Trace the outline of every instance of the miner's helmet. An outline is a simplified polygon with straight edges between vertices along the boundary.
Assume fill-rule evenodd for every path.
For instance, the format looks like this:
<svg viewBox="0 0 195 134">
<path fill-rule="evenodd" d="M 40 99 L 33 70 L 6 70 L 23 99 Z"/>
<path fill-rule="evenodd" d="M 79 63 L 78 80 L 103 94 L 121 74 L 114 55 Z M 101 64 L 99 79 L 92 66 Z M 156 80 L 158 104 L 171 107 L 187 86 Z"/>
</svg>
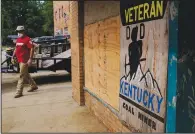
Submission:
<svg viewBox="0 0 195 134">
<path fill-rule="evenodd" d="M 25 30 L 24 26 L 17 26 L 16 30 L 14 31 L 25 31 Z"/>
</svg>

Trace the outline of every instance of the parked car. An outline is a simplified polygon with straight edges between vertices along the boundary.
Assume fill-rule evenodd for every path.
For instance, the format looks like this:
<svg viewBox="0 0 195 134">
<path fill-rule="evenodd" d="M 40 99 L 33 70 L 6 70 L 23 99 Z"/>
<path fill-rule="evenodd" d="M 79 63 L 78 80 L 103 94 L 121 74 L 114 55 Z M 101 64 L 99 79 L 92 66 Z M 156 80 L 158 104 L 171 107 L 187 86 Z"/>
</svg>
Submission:
<svg viewBox="0 0 195 134">
<path fill-rule="evenodd" d="M 8 46 L 14 46 L 14 42 L 15 44 L 17 37 L 18 39 L 18 35 L 8 35 L 6 39 L 3 40 L 2 44 Z"/>
<path fill-rule="evenodd" d="M 70 36 L 71 35 L 56 35 L 54 36 L 45 36 L 37 37 L 33 39 L 32 40 L 32 41 L 41 45 L 46 45 L 57 44 L 63 43 L 67 42 L 65 43 L 69 42 Z"/>
<path fill-rule="evenodd" d="M 54 39 L 65 39 L 65 36 L 61 35 L 58 35 L 54 36 Z"/>
<path fill-rule="evenodd" d="M 18 37 L 18 35 L 8 35 L 7 38 L 13 39 L 17 39 Z"/>
<path fill-rule="evenodd" d="M 32 40 L 35 42 L 39 42 L 52 40 L 53 38 L 53 36 L 40 36 L 42 37 L 37 37 Z"/>
<path fill-rule="evenodd" d="M 54 36 L 54 39 L 64 39 L 65 38 L 70 39 L 70 35 L 68 34 L 64 34 L 66 35 L 58 35 Z"/>
<path fill-rule="evenodd" d="M 53 38 L 54 40 L 54 37 L 52 36 L 40 36 L 42 37 L 37 37 L 32 40 L 33 42 L 43 44 L 50 44 Z"/>
<path fill-rule="evenodd" d="M 42 41 L 40 37 L 35 37 L 37 38 L 33 38 L 32 41 L 36 43 L 37 43 Z"/>
<path fill-rule="evenodd" d="M 68 34 L 64 34 L 66 35 L 58 35 L 54 36 L 54 39 L 57 40 L 63 40 L 64 39 L 66 41 L 70 42 L 70 35 Z"/>
<path fill-rule="evenodd" d="M 68 42 L 70 42 L 70 36 L 71 35 L 68 34 L 64 35 L 66 39 L 67 37 Z"/>
<path fill-rule="evenodd" d="M 45 41 L 49 41 L 53 39 L 55 37 L 51 36 L 42 36 L 39 38 L 41 38 Z"/>
<path fill-rule="evenodd" d="M 63 36 L 66 36 L 64 37 L 70 39 L 70 35 L 68 34 L 67 34 Z"/>
</svg>

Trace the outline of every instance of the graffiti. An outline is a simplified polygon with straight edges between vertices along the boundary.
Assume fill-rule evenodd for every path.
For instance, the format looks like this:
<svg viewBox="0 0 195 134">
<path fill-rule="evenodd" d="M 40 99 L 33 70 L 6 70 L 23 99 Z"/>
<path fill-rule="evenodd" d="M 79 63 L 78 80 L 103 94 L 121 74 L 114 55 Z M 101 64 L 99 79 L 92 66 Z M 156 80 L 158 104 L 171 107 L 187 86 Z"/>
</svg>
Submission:
<svg viewBox="0 0 195 134">
<path fill-rule="evenodd" d="M 69 15 L 68 14 L 64 12 L 64 20 L 66 24 L 69 19 Z"/>
<path fill-rule="evenodd" d="M 179 83 L 178 81 L 177 106 L 177 115 L 179 123 L 177 127 L 177 131 L 182 132 L 195 132 L 195 91 L 194 87 L 195 87 L 194 79 L 195 79 L 193 75 L 194 71 L 195 63 L 194 58 L 195 60 L 195 52 L 193 49 L 191 50 L 188 49 L 181 52 L 181 56 L 178 61 L 178 77 Z"/>
<path fill-rule="evenodd" d="M 188 97 L 189 100 L 188 104 L 189 114 L 188 112 L 189 116 L 193 122 L 192 128 L 192 132 L 195 132 L 195 100 L 189 96 Z M 193 96 L 194 97 L 195 97 L 194 93 Z"/>
</svg>

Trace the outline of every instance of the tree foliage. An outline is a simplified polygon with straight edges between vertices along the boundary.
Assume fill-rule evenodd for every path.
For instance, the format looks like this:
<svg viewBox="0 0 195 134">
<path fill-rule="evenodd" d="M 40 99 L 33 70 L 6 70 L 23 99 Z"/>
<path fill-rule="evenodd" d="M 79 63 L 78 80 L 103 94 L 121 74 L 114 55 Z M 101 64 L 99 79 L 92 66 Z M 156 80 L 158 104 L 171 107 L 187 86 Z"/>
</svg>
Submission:
<svg viewBox="0 0 195 134">
<path fill-rule="evenodd" d="M 3 39 L 7 37 L 7 35 L 14 34 L 16 34 L 15 30 L 18 25 L 24 25 L 27 31 L 27 34 L 31 37 L 41 36 L 46 35 L 52 35 L 53 33 L 53 1 L 46 1 L 42 3 L 39 1 L 31 1 L 27 0 L 23 1 L 19 0 L 1 0 L 1 5 L 2 25 L 2 36 L 1 38 Z"/>
<path fill-rule="evenodd" d="M 53 26 L 54 28 L 53 19 L 53 2 L 51 1 L 45 1 L 43 4 L 42 12 L 42 16 L 44 17 L 45 22 L 43 26 L 43 28 L 44 32 L 48 34 L 53 33 Z"/>
</svg>

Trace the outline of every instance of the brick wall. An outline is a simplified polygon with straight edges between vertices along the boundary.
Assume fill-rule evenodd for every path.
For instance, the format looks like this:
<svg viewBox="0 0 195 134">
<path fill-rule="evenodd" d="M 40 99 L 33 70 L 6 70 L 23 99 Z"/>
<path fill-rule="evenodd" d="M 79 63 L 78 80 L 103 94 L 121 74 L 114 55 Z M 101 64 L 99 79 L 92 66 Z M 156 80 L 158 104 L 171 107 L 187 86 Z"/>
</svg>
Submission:
<svg viewBox="0 0 195 134">
<path fill-rule="evenodd" d="M 57 30 L 61 30 L 62 28 L 63 34 L 65 34 L 64 31 L 65 31 L 64 28 L 67 27 L 69 32 L 70 32 L 70 26 L 69 28 L 70 20 L 70 1 L 53 1 L 53 7 L 54 23 L 54 35 Z"/>
<path fill-rule="evenodd" d="M 90 94 L 86 91 L 83 90 L 84 84 L 84 70 L 83 68 L 84 64 L 83 60 L 84 52 L 84 45 L 83 41 L 84 37 L 84 16 L 82 11 L 84 10 L 85 12 L 85 25 L 89 25 L 88 24 L 97 22 L 103 19 L 109 18 L 116 15 L 116 16 L 119 15 L 119 5 L 111 3 L 112 7 L 109 7 L 107 2 L 107 4 L 100 2 L 97 4 L 99 2 L 85 2 L 84 6 L 82 2 L 75 1 L 71 1 L 70 4 L 71 9 L 70 12 L 70 17 L 71 37 L 72 35 L 71 42 L 71 50 L 72 56 L 71 60 L 72 68 L 72 81 L 73 93 L 73 97 L 78 104 L 81 105 L 86 105 L 90 111 L 91 112 L 108 128 L 110 132 L 137 132 L 135 129 L 131 128 L 129 129 L 123 125 L 116 114 L 107 107 L 101 102 L 96 98 Z M 102 8 L 102 14 L 98 13 L 101 16 L 94 16 L 97 12 L 100 7 Z M 95 6 L 97 7 L 95 9 L 94 6 Z M 91 5 L 92 7 L 90 7 L 90 3 Z M 113 10 L 111 9 L 115 9 L 115 11 Z M 85 7 L 85 9 L 82 8 Z M 87 5 L 87 10 L 86 8 Z"/>
<path fill-rule="evenodd" d="M 117 115 L 116 115 L 107 107 L 105 107 L 103 103 L 102 103 L 94 97 L 89 93 L 86 90 L 85 93 L 85 104 L 88 108 L 92 114 L 94 114 L 97 118 L 98 119 L 108 128 L 109 132 L 139 132 L 139 131 L 133 128 L 130 128 L 130 129 L 123 125 L 119 119 Z"/>
<path fill-rule="evenodd" d="M 73 99 L 74 97 L 75 101 L 79 103 L 79 105 L 84 105 L 84 93 L 83 86 L 84 88 L 83 63 L 83 32 L 84 32 L 83 28 L 84 22 L 83 7 L 84 7 L 82 2 L 75 1 L 71 1 L 70 5 L 71 7 L 70 15 L 71 29 L 71 57 L 72 77 Z M 79 19 L 79 23 L 78 21 Z"/>
</svg>

